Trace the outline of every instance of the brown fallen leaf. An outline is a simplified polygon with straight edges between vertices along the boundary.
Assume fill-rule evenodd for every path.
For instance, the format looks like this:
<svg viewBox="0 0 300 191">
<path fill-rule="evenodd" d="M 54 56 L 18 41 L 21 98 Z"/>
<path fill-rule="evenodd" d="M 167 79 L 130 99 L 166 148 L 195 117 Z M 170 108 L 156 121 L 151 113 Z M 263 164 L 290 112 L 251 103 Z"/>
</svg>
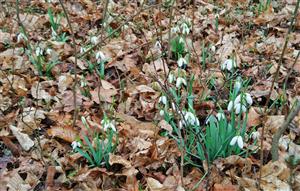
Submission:
<svg viewBox="0 0 300 191">
<path fill-rule="evenodd" d="M 71 126 L 54 126 L 47 130 L 48 135 L 50 136 L 57 137 L 66 141 L 70 143 L 72 143 L 78 136 L 78 132 L 74 130 Z"/>
<path fill-rule="evenodd" d="M 25 134 L 19 131 L 21 130 L 16 127 L 12 125 L 9 126 L 9 127 L 13 134 L 17 139 L 21 146 L 25 151 L 29 151 L 34 145 L 34 143 L 27 134 Z"/>
</svg>

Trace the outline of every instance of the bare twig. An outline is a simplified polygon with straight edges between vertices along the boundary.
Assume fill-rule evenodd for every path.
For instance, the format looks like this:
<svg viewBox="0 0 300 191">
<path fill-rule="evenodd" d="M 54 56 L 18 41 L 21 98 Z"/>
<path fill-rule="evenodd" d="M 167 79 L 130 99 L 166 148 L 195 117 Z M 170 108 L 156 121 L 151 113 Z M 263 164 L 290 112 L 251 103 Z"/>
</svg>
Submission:
<svg viewBox="0 0 300 191">
<path fill-rule="evenodd" d="M 74 106 L 73 123 L 73 127 L 75 127 L 77 118 L 78 111 L 77 108 L 77 97 L 76 93 L 77 93 L 76 89 L 77 83 L 77 60 L 78 58 L 76 45 L 75 36 L 71 23 L 71 22 L 68 15 L 67 10 L 66 10 L 62 0 L 59 0 L 61 6 L 66 17 L 67 22 L 69 26 L 71 32 L 72 38 L 73 43 L 72 44 L 74 51 L 75 56 L 74 67 L 74 81 L 72 91 L 73 91 L 74 101 Z"/>
<path fill-rule="evenodd" d="M 278 160 L 278 150 L 279 140 L 283 133 L 284 133 L 288 126 L 299 112 L 300 110 L 300 100 L 296 100 L 296 104 L 295 109 L 291 112 L 289 114 L 286 120 L 279 129 L 278 129 L 273 137 L 272 142 L 271 155 L 272 153 L 272 160 L 273 162 Z"/>
<path fill-rule="evenodd" d="M 292 30 L 293 26 L 293 24 L 297 15 L 299 6 L 300 0 L 297 0 L 297 3 L 295 7 L 294 12 L 291 18 L 289 29 L 287 35 L 286 33 L 285 42 L 282 51 L 276 71 L 274 75 L 274 76 L 270 90 L 268 95 L 267 100 L 265 104 L 264 115 L 266 115 L 267 109 L 268 104 L 269 104 L 274 85 L 277 80 L 279 75 L 280 67 L 282 66 L 284 54 L 287 47 L 287 44 L 289 40 L 289 36 Z M 262 168 L 263 164 L 264 156 L 263 149 L 264 139 L 265 127 L 263 124 L 262 129 L 261 141 L 260 160 L 260 168 Z M 259 176 L 258 187 L 260 188 L 261 179 L 262 175 L 262 171 L 260 170 Z"/>
</svg>

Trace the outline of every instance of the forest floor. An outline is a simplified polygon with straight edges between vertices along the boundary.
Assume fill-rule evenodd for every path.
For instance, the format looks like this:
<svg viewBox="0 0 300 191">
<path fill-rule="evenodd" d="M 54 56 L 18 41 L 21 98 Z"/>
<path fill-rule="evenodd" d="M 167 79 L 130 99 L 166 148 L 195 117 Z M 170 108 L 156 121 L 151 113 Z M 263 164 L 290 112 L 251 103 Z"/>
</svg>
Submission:
<svg viewBox="0 0 300 191">
<path fill-rule="evenodd" d="M 209 0 L 177 1 L 167 0 L 157 1 L 97 1 L 87 0 L 65 1 L 53 0 L 49 1 L 33 0 L 29 1 L 1 1 L 0 9 L 0 190 L 20 191 L 37 190 L 179 190 L 266 190 L 300 190 L 300 113 L 292 118 L 276 144 L 271 141 L 297 105 L 300 95 L 300 13 L 296 12 L 298 0 L 265 1 L 261 0 L 229 0 L 213 1 Z M 279 154 L 276 159 L 271 151 L 273 147 Z"/>
</svg>

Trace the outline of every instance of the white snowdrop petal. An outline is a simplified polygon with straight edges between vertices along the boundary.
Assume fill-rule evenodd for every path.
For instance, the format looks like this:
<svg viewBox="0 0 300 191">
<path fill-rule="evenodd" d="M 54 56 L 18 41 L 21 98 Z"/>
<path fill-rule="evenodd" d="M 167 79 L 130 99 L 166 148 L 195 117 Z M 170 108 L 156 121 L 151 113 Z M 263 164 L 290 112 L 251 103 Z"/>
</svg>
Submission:
<svg viewBox="0 0 300 191">
<path fill-rule="evenodd" d="M 91 37 L 91 43 L 94 44 L 94 45 L 98 43 L 98 38 L 96 36 L 92 36 L 94 37 Z"/>
<path fill-rule="evenodd" d="M 234 136 L 230 142 L 231 147 L 232 146 L 236 144 L 237 140 L 237 136 L 235 136 L 235 138 Z"/>
<path fill-rule="evenodd" d="M 241 112 L 241 104 L 239 103 L 234 106 L 235 110 L 235 113 L 238 114 Z"/>
<path fill-rule="evenodd" d="M 159 116 L 164 116 L 164 110 L 160 110 L 159 114 L 161 115 Z"/>
<path fill-rule="evenodd" d="M 237 136 L 237 143 L 238 145 L 242 150 L 243 146 L 243 140 L 241 136 Z"/>
<path fill-rule="evenodd" d="M 233 103 L 234 102 L 230 101 L 227 108 L 228 111 L 232 111 L 233 107 Z"/>
<path fill-rule="evenodd" d="M 216 118 L 217 116 L 218 121 L 222 121 L 220 120 L 225 119 L 225 117 L 224 113 L 217 113 Z"/>
<path fill-rule="evenodd" d="M 241 95 L 239 95 L 235 98 L 234 103 L 235 105 L 240 103 L 241 101 Z"/>
<path fill-rule="evenodd" d="M 244 94 L 246 95 L 246 100 L 249 105 L 252 105 L 253 103 L 253 101 L 250 94 L 248 93 Z"/>
<path fill-rule="evenodd" d="M 173 83 L 174 79 L 175 81 L 175 76 L 173 74 L 169 74 L 168 78 L 168 82 L 171 83 Z"/>
</svg>

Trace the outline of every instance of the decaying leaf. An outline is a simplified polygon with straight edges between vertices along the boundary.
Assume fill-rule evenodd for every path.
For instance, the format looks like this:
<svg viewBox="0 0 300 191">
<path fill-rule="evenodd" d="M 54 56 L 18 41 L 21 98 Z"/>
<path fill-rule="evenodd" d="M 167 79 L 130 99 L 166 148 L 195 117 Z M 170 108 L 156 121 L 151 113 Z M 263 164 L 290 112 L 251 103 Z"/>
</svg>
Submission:
<svg viewBox="0 0 300 191">
<path fill-rule="evenodd" d="M 21 146 L 25 151 L 29 151 L 34 145 L 34 143 L 27 134 L 25 134 L 19 131 L 21 130 L 16 127 L 12 125 L 9 126 L 9 127 L 13 134 L 17 139 Z"/>
</svg>

